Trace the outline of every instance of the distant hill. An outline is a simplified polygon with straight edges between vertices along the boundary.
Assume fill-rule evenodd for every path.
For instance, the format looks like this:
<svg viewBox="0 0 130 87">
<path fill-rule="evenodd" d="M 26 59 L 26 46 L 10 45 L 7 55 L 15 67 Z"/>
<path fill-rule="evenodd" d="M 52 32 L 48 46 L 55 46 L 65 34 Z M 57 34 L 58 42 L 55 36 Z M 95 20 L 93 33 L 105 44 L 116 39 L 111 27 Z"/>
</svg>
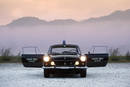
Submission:
<svg viewBox="0 0 130 87">
<path fill-rule="evenodd" d="M 49 24 L 55 24 L 53 25 L 57 24 L 55 25 L 60 24 L 64 24 L 62 25 L 71 24 L 79 23 L 77 21 L 70 19 L 64 19 L 66 20 L 60 19 L 56 19 L 58 20 L 50 21 Z"/>
<path fill-rule="evenodd" d="M 23 26 L 33 26 L 40 25 L 47 24 L 47 22 L 43 20 L 38 19 L 40 18 L 34 17 L 23 17 L 12 21 L 12 22 L 6 25 L 9 27 L 21 26 L 19 27 Z"/>
<path fill-rule="evenodd" d="M 130 9 L 123 11 L 116 11 L 106 16 L 99 17 L 95 18 L 91 18 L 83 21 L 84 22 L 97 22 L 101 21 L 99 22 L 104 21 L 130 21 Z"/>
<path fill-rule="evenodd" d="M 46 25 L 63 25 L 74 24 L 78 22 L 76 21 L 71 19 L 67 19 L 63 20 L 64 19 L 59 19 L 48 22 L 44 20 L 42 20 L 36 17 L 24 17 L 20 18 L 16 20 L 14 20 L 10 23 L 5 26 L 12 27 L 22 27 L 33 26 Z"/>
<path fill-rule="evenodd" d="M 40 18 L 34 17 L 24 17 L 14 20 L 10 23 L 5 26 L 10 27 L 21 27 L 32 26 L 47 25 L 64 25 L 79 24 L 77 23 L 81 24 L 84 23 L 82 24 L 86 23 L 97 22 L 112 21 L 112 22 L 115 21 L 130 21 L 130 9 L 123 11 L 116 11 L 106 16 L 98 17 L 94 18 L 90 18 L 79 22 L 71 19 L 59 19 L 47 22 L 47 21 L 39 19 Z"/>
</svg>

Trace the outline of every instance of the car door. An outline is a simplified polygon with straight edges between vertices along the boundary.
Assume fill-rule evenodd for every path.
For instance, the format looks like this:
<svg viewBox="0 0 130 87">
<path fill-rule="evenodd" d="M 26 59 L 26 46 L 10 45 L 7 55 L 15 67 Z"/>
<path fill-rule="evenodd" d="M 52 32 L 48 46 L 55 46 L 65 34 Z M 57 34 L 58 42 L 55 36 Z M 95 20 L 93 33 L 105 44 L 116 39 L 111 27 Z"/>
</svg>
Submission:
<svg viewBox="0 0 130 87">
<path fill-rule="evenodd" d="M 90 67 L 101 67 L 106 66 L 106 65 L 108 61 L 108 54 L 107 53 L 105 54 L 86 54 L 87 58 L 87 66 Z"/>
<path fill-rule="evenodd" d="M 90 51 L 88 54 L 84 54 L 87 56 L 87 66 L 90 67 L 103 67 L 107 65 L 109 57 L 109 55 L 107 51 L 107 46 L 94 46 L 91 53 Z M 95 52 L 96 48 L 104 48 L 105 50 L 101 52 Z"/>
<path fill-rule="evenodd" d="M 43 56 L 45 55 L 41 54 L 38 54 L 37 49 L 37 47 L 23 47 L 22 49 L 22 53 L 21 57 L 22 63 L 24 66 L 25 67 L 35 67 L 39 68 L 43 66 Z M 29 53 L 25 52 L 25 49 L 30 49 L 30 48 L 34 49 L 34 53 Z"/>
</svg>

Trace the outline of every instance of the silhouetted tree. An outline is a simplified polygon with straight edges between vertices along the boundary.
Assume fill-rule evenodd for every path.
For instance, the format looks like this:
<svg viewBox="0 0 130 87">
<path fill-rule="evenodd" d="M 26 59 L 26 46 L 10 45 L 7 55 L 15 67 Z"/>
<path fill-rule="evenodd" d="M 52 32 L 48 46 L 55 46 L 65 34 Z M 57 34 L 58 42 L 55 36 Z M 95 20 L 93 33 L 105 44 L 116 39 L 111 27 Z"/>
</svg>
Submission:
<svg viewBox="0 0 130 87">
<path fill-rule="evenodd" d="M 109 50 L 110 56 L 119 56 L 120 54 L 119 49 L 117 48 L 115 49 L 111 49 Z"/>
<path fill-rule="evenodd" d="M 127 51 L 125 57 L 126 55 L 126 60 L 130 60 L 130 51 Z"/>
<path fill-rule="evenodd" d="M 0 54 L 2 58 L 2 60 L 7 61 L 9 61 L 11 56 L 12 56 L 11 49 L 12 48 L 8 48 L 6 49 L 2 48 L 0 52 Z"/>
<path fill-rule="evenodd" d="M 130 52 L 128 51 L 127 51 L 125 56 L 128 57 L 130 57 Z"/>
</svg>

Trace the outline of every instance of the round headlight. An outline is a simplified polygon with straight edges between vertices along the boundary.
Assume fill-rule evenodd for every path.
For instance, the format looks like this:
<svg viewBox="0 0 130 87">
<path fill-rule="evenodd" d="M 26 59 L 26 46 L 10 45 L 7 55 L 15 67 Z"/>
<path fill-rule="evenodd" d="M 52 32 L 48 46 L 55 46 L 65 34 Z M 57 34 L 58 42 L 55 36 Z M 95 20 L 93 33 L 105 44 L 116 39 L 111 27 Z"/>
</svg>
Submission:
<svg viewBox="0 0 130 87">
<path fill-rule="evenodd" d="M 44 56 L 43 59 L 44 62 L 49 62 L 50 61 L 50 57 L 48 56 Z"/>
<path fill-rule="evenodd" d="M 81 62 L 85 62 L 87 60 L 86 55 L 85 57 L 84 55 L 80 57 Z"/>
</svg>

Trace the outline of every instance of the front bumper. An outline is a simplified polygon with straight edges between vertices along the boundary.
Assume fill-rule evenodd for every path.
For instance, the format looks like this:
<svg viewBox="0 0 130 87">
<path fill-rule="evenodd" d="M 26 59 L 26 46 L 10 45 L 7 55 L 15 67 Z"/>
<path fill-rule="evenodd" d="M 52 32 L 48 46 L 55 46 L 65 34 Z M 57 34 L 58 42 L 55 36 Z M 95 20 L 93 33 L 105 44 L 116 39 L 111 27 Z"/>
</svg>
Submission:
<svg viewBox="0 0 130 87">
<path fill-rule="evenodd" d="M 81 67 L 76 66 L 74 67 L 58 67 L 54 66 L 48 67 L 43 66 L 42 68 L 45 69 L 87 69 L 88 67 L 87 66 Z"/>
</svg>

